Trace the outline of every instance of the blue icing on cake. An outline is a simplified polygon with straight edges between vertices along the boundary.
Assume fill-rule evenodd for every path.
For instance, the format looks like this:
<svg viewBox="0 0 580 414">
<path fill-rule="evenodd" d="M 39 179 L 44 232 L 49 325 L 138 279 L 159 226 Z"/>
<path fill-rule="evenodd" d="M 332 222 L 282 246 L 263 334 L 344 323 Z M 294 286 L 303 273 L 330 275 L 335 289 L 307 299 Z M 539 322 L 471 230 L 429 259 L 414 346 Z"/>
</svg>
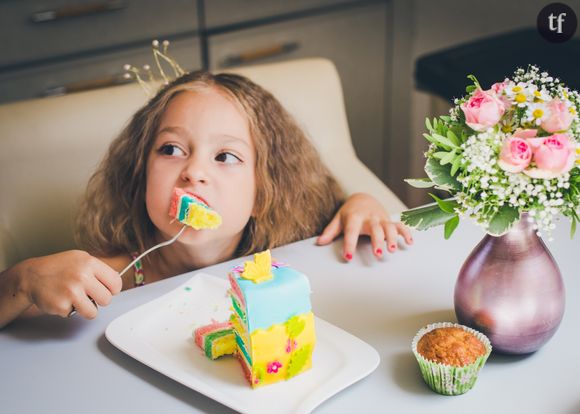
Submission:
<svg viewBox="0 0 580 414">
<path fill-rule="evenodd" d="M 189 203 L 193 201 L 193 197 L 192 197 L 188 195 L 183 195 L 180 201 L 179 210 L 178 220 L 184 220 L 187 216 L 187 215 L 189 208 Z"/>
<path fill-rule="evenodd" d="M 260 283 L 255 283 L 237 276 L 237 281 L 247 304 L 248 330 L 250 333 L 257 329 L 266 329 L 275 324 L 285 323 L 292 316 L 306 313 L 311 311 L 310 294 L 310 283 L 305 275 L 289 267 L 272 268 L 273 279 Z"/>
<path fill-rule="evenodd" d="M 187 194 L 183 194 L 181 198 L 179 208 L 179 213 L 178 220 L 185 220 L 188 216 L 189 209 L 191 204 L 196 204 L 202 207 L 207 208 L 207 206 L 192 196 Z"/>
</svg>

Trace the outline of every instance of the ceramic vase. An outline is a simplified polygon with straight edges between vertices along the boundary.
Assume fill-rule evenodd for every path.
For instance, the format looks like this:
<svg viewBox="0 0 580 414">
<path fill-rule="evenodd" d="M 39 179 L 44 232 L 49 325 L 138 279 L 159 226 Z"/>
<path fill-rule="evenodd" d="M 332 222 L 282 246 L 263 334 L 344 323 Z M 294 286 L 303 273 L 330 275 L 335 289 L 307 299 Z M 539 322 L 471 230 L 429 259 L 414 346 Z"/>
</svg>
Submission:
<svg viewBox="0 0 580 414">
<path fill-rule="evenodd" d="M 520 219 L 507 234 L 498 237 L 486 235 L 470 254 L 460 271 L 455 287 L 454 300 L 456 316 L 459 322 L 484 333 L 491 341 L 494 351 L 509 354 L 526 354 L 536 351 L 554 335 L 562 319 L 565 305 L 565 293 L 563 281 L 557 264 L 543 241 L 537 235 L 532 223 L 525 214 Z"/>
</svg>

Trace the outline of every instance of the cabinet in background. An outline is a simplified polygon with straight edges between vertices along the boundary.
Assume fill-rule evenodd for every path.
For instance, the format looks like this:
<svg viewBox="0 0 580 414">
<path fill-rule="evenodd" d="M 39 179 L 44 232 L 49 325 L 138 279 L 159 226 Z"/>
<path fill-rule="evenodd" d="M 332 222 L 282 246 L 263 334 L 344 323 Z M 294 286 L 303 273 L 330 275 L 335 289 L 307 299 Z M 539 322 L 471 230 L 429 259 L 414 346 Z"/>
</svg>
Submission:
<svg viewBox="0 0 580 414">
<path fill-rule="evenodd" d="M 225 70 L 234 65 L 263 63 L 308 57 L 326 57 L 335 63 L 343 85 L 346 110 L 354 146 L 359 157 L 376 175 L 384 179 L 388 164 L 387 154 L 388 142 L 386 123 L 388 110 L 387 92 L 389 87 L 388 63 L 390 59 L 388 32 L 390 5 L 388 0 L 171 0 L 162 2 L 154 0 L 2 0 L 0 4 L 0 35 L 3 40 L 3 51 L 0 57 L 0 103 L 84 90 L 123 82 L 123 65 L 127 63 L 137 66 L 152 62 L 151 39 L 171 40 L 170 52 L 184 68 L 191 70 L 205 68 L 212 70 Z M 70 16 L 33 23 L 47 11 Z"/>
<path fill-rule="evenodd" d="M 345 102 L 352 140 L 359 158 L 378 176 L 382 177 L 385 160 L 384 155 L 386 96 L 387 35 L 386 31 L 387 5 L 382 2 L 358 6 L 347 9 L 234 32 L 210 37 L 209 42 L 210 69 L 227 69 L 228 62 L 236 60 L 240 54 L 252 54 L 252 51 L 281 50 L 277 55 L 260 59 L 261 63 L 308 57 L 325 57 L 334 62 L 337 68 L 342 82 L 345 98 Z M 283 49 L 283 45 L 292 45 L 286 53 Z"/>
</svg>

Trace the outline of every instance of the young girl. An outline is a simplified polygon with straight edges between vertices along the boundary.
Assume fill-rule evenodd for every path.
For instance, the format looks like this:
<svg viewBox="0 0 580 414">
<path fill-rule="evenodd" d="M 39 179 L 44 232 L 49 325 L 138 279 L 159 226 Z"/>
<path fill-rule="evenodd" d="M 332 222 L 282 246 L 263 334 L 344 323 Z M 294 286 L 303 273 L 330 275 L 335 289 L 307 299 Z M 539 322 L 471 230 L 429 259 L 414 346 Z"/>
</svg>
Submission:
<svg viewBox="0 0 580 414">
<path fill-rule="evenodd" d="M 119 291 L 259 251 L 313 236 L 324 230 L 318 240 L 318 244 L 328 244 L 344 230 L 344 259 L 351 260 L 359 234 L 370 235 L 374 254 L 380 257 L 385 239 L 390 252 L 395 250 L 398 235 L 402 235 L 408 244 L 412 242 L 409 231 L 399 223 L 391 222 L 386 211 L 374 198 L 364 194 L 355 194 L 340 208 L 343 195 L 334 179 L 321 162 L 314 148 L 291 117 L 272 95 L 246 78 L 237 75 L 195 72 L 185 75 L 166 86 L 138 112 L 117 139 L 113 141 L 102 163 L 89 182 L 77 222 L 77 238 L 86 251 L 71 251 L 25 260 L 0 274 L 0 328 L 20 315 L 55 314 L 66 318 L 73 309 L 89 320 L 96 316 L 99 306 L 106 306 Z M 130 263 L 133 255 L 176 235 L 183 224 L 171 220 L 168 214 L 172 191 L 175 187 L 182 188 L 204 200 L 221 215 L 223 224 L 215 230 L 194 230 L 188 227 L 177 241 L 144 257 L 142 266 L 120 278 L 118 272 Z"/>
</svg>

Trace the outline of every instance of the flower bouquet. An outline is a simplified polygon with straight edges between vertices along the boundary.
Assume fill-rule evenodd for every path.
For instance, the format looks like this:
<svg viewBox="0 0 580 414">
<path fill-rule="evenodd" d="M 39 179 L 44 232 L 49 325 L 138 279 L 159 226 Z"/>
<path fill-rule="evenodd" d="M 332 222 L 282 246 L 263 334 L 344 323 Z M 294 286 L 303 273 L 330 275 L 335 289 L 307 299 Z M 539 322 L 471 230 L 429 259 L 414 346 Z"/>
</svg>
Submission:
<svg viewBox="0 0 580 414">
<path fill-rule="evenodd" d="M 415 187 L 422 188 L 434 187 L 449 193 L 452 197 L 444 200 L 430 193 L 436 203 L 403 212 L 401 218 L 404 223 L 420 230 L 441 224 L 445 226 L 445 238 L 449 238 L 459 223 L 459 217 L 471 217 L 484 227 L 488 234 L 498 236 L 507 233 L 522 213 L 528 213 L 538 234 L 551 232 L 559 215 L 567 216 L 571 221 L 571 237 L 574 233 L 579 218 L 580 190 L 579 142 L 580 138 L 580 94 L 532 65 L 526 70 L 517 68 L 512 79 L 506 79 L 485 91 L 473 75 L 467 77 L 474 83 L 466 88 L 467 96 L 455 100 L 449 115 L 425 121 L 428 132 L 423 135 L 430 143 L 426 156 L 425 171 L 429 178 L 404 180 Z"/>
</svg>

